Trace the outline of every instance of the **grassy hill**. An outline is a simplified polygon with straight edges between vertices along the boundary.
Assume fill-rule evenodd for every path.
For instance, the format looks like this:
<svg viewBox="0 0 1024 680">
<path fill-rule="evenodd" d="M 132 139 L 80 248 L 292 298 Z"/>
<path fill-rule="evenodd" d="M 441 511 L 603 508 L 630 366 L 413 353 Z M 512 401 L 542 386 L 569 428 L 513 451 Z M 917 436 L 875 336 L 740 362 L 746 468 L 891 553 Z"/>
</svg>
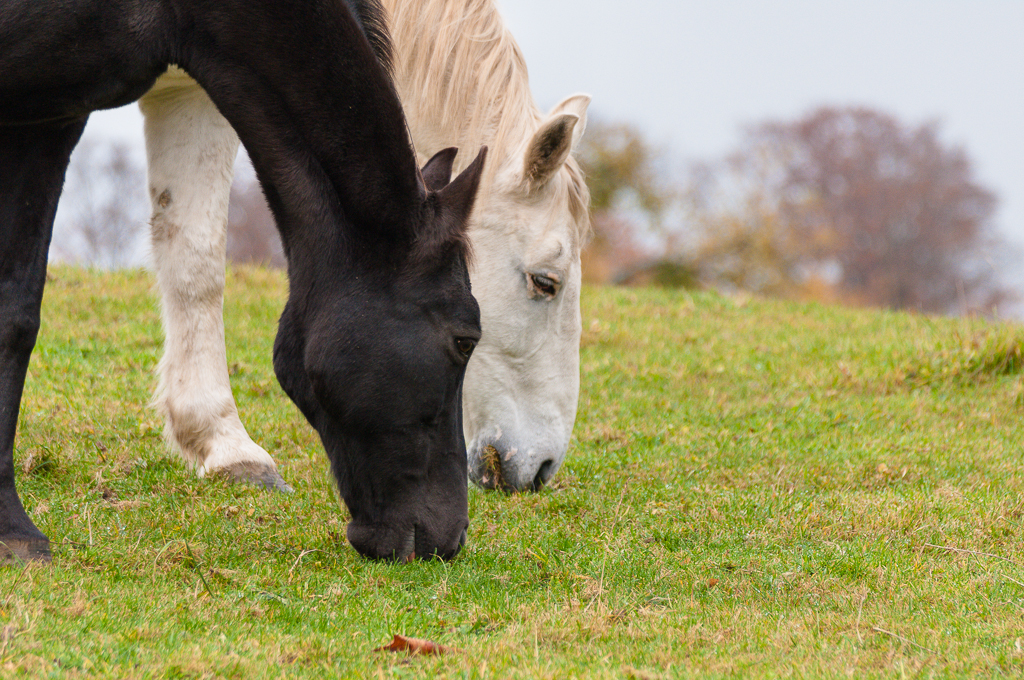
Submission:
<svg viewBox="0 0 1024 680">
<path fill-rule="evenodd" d="M 297 493 L 284 496 L 197 478 L 162 442 L 159 418 L 148 408 L 161 335 L 153 278 L 143 272 L 95 273 L 58 267 L 50 271 L 41 336 L 29 372 L 16 455 L 20 490 L 30 513 L 54 543 L 54 564 L 0 569 L 0 668 L 5 675 L 132 677 L 479 677 L 566 678 L 993 676 L 1024 673 L 1024 330 L 1020 326 L 657 290 L 585 289 L 583 299 L 582 395 L 572 450 L 554 483 L 539 494 L 508 496 L 471 489 L 469 545 L 454 563 L 380 564 L 362 561 L 344 541 L 345 513 L 333 495 L 320 442 L 278 387 L 271 366 L 271 348 L 287 286 L 281 274 L 251 268 L 230 271 L 225 312 L 232 383 L 243 420 L 253 437 L 271 451 Z M 411 658 L 373 651 L 395 633 L 428 638 L 461 650 L 447 657 Z"/>
</svg>

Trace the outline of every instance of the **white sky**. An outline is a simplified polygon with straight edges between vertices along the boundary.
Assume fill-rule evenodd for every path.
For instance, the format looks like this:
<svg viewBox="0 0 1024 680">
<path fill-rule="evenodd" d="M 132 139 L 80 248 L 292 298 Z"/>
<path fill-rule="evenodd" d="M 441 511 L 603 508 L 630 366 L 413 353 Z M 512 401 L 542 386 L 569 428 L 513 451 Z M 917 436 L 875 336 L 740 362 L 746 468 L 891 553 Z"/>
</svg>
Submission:
<svg viewBox="0 0 1024 680">
<path fill-rule="evenodd" d="M 664 143 L 683 158 L 710 158 L 724 153 L 739 141 L 741 126 L 768 118 L 794 118 L 821 104 L 863 104 L 888 112 L 910 125 L 940 120 L 943 141 L 963 146 L 973 160 L 977 180 L 997 193 L 1001 206 L 995 220 L 1002 231 L 1024 246 L 1024 0 L 630 0 L 497 0 L 525 55 L 536 100 L 545 110 L 570 93 L 581 90 L 594 95 L 591 113 L 604 119 L 634 121 L 654 141 Z"/>
<path fill-rule="evenodd" d="M 738 141 L 741 125 L 769 118 L 794 118 L 821 104 L 863 104 L 888 112 L 911 125 L 939 119 L 944 141 L 963 146 L 975 163 L 976 177 L 1000 197 L 997 224 L 1003 233 L 1024 246 L 1024 0 L 630 0 L 496 0 L 526 56 L 535 98 L 546 109 L 568 94 L 583 91 L 594 95 L 591 114 L 610 121 L 626 120 L 637 124 L 653 142 L 663 143 L 683 160 L 715 157 L 728 151 Z M 86 135 L 117 136 L 141 144 L 141 119 L 135 107 L 95 114 Z"/>
</svg>

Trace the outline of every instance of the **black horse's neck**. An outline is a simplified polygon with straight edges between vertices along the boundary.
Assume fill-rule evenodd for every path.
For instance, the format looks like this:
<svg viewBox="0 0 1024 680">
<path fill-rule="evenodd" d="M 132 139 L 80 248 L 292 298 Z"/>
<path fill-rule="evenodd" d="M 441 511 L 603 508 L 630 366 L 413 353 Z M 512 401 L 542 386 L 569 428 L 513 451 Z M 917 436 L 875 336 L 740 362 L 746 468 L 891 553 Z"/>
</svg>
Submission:
<svg viewBox="0 0 1024 680">
<path fill-rule="evenodd" d="M 379 57 L 388 53 L 382 22 L 375 22 L 375 3 L 359 3 L 364 14 L 357 19 L 346 4 L 335 0 L 310 0 L 301 8 L 273 0 L 214 0 L 188 3 L 190 12 L 202 15 L 187 29 L 179 64 L 201 84 L 238 133 L 261 180 L 290 258 L 299 250 L 337 248 L 362 251 L 403 252 L 402 243 L 411 245 L 422 192 L 417 181 L 416 161 L 395 89 Z M 362 31 L 372 25 L 376 51 Z M 252 17 L 244 26 L 237 23 L 238 16 Z M 246 10 L 259 4 L 259 11 Z"/>
<path fill-rule="evenodd" d="M 38 330 L 46 260 L 56 203 L 70 153 L 91 110 L 119 104 L 146 91 L 170 63 L 180 65 L 202 85 L 246 145 L 265 188 L 289 254 L 290 291 L 275 343 L 274 366 L 282 385 L 320 431 L 342 489 L 361 489 L 344 495 L 353 515 L 347 535 L 360 553 L 374 558 L 453 557 L 465 542 L 468 519 L 466 456 L 459 413 L 461 384 L 470 351 L 480 336 L 479 310 L 472 297 L 465 262 L 465 231 L 486 153 L 449 184 L 451 153 L 426 167 L 432 192 L 423 189 L 397 95 L 363 30 L 372 33 L 373 15 L 355 16 L 350 6 L 373 9 L 367 0 L 0 0 L 0 562 L 12 552 L 25 559 L 48 556 L 48 542 L 25 513 L 14 485 L 13 441 L 25 375 Z M 216 252 L 201 244 L 187 244 L 198 251 Z"/>
</svg>

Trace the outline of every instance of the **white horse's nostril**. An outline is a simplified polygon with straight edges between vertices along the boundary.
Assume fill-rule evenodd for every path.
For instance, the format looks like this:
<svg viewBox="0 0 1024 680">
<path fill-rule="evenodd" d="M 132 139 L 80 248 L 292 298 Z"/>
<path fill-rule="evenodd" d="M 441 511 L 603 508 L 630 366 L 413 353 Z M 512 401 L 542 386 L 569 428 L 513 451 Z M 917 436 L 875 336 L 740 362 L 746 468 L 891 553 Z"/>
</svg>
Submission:
<svg viewBox="0 0 1024 680">
<path fill-rule="evenodd" d="M 553 476 L 554 468 L 554 460 L 548 459 L 542 463 L 532 483 L 532 489 L 535 491 L 539 491 L 548 480 Z"/>
</svg>

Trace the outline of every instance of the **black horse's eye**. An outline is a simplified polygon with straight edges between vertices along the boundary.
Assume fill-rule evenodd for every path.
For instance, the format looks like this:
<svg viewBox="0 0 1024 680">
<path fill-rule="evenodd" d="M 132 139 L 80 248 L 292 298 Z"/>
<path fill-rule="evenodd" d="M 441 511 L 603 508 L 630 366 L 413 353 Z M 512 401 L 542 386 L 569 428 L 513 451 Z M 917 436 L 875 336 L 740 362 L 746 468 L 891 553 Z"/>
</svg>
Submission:
<svg viewBox="0 0 1024 680">
<path fill-rule="evenodd" d="M 459 353 L 468 358 L 475 347 L 476 343 L 475 341 L 469 338 L 456 338 L 456 345 Z"/>
</svg>

